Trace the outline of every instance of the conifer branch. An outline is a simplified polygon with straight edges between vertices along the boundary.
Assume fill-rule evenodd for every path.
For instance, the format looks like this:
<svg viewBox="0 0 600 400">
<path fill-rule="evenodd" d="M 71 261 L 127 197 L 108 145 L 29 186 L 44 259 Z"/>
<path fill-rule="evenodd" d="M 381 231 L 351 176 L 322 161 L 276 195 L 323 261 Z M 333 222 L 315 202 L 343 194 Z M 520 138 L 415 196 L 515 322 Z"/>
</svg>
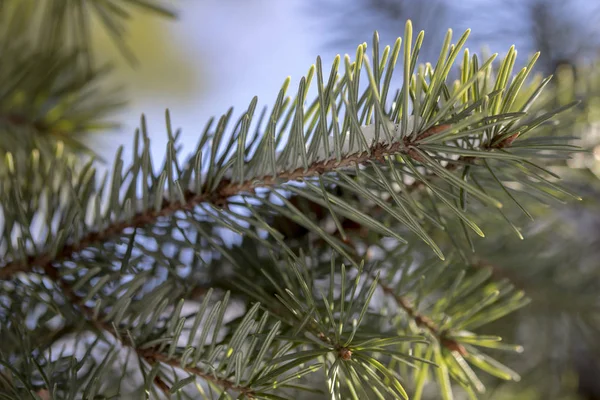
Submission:
<svg viewBox="0 0 600 400">
<path fill-rule="evenodd" d="M 457 341 L 451 338 L 447 337 L 447 332 L 442 330 L 430 317 L 419 312 L 414 306 L 409 298 L 401 295 L 397 294 L 393 288 L 387 284 L 380 278 L 378 281 L 378 285 L 384 293 L 394 299 L 395 303 L 406 312 L 406 313 L 414 322 L 417 326 L 427 331 L 444 347 L 451 351 L 455 351 L 464 357 L 467 353 L 466 348 Z M 492 276 L 496 279 L 506 279 L 513 283 L 505 274 L 501 272 L 499 268 L 488 262 L 480 261 L 476 261 L 470 265 L 475 268 L 490 268 L 492 271 Z M 358 254 L 355 248 L 353 253 Z"/>
<path fill-rule="evenodd" d="M 396 304 L 405 311 L 408 316 L 414 321 L 417 326 L 424 329 L 437 339 L 440 344 L 451 351 L 458 351 L 461 355 L 465 355 L 467 351 L 461 344 L 454 340 L 446 337 L 445 332 L 441 331 L 438 325 L 429 317 L 419 312 L 407 297 L 397 294 L 393 288 L 387 284 L 380 278 L 377 282 L 379 286 L 385 294 L 393 298 Z M 353 253 L 358 255 L 358 251 L 353 246 Z"/>
<path fill-rule="evenodd" d="M 441 330 L 439 326 L 428 316 L 421 313 L 416 309 L 409 298 L 397 294 L 393 288 L 387 284 L 380 278 L 378 281 L 378 285 L 385 294 L 393 298 L 398 307 L 402 308 L 418 327 L 422 328 L 429 332 L 444 347 L 451 351 L 455 351 L 464 357 L 467 353 L 466 348 L 457 341 L 447 337 L 446 332 Z M 496 279 L 506 279 L 513 283 L 498 267 L 486 261 L 480 260 L 475 260 L 470 265 L 475 268 L 490 268 L 492 271 L 492 276 Z M 346 240 L 345 243 L 351 246 L 356 262 L 360 264 L 359 253 L 354 243 L 350 240 Z M 450 170 L 454 170 L 459 163 L 454 164 L 448 164 L 446 169 Z M 418 136 L 419 139 L 430 135 L 426 132 Z M 381 211 L 380 207 L 376 207 L 376 211 Z M 360 226 L 354 230 L 360 232 Z M 411 187 L 420 182 L 415 181 Z"/>
<path fill-rule="evenodd" d="M 108 333 L 121 343 L 125 347 L 132 349 L 143 359 L 151 365 L 158 363 L 165 364 L 181 369 L 206 381 L 210 381 L 226 390 L 230 390 L 245 394 L 248 398 L 252 398 L 253 391 L 247 387 L 236 385 L 234 383 L 222 378 L 218 378 L 213 375 L 205 373 L 200 368 L 188 366 L 184 368 L 181 367 L 181 360 L 177 358 L 170 358 L 160 353 L 155 352 L 152 348 L 146 349 L 138 349 L 123 336 L 118 334 L 112 325 L 101 321 L 103 316 L 94 317 L 94 309 L 82 304 L 81 300 L 74 292 L 68 283 L 60 277 L 58 269 L 50 264 L 45 270 L 47 275 L 60 286 L 62 292 L 72 305 L 80 309 L 83 317 L 91 323 L 98 331 Z M 157 375 L 153 381 L 165 394 L 169 395 L 169 389 L 167 384 Z"/>
<path fill-rule="evenodd" d="M 227 199 L 234 196 L 247 193 L 254 193 L 257 188 L 272 188 L 283 182 L 294 181 L 322 175 L 336 170 L 367 163 L 372 160 L 382 160 L 386 157 L 402 154 L 420 161 L 414 149 L 419 147 L 418 141 L 439 131 L 442 126 L 438 125 L 418 135 L 413 139 L 406 137 L 401 141 L 397 141 L 389 144 L 381 143 L 376 143 L 367 151 L 345 155 L 341 160 L 332 159 L 315 162 L 306 169 L 300 167 L 290 171 L 284 172 L 276 176 L 267 175 L 259 179 L 254 178 L 241 183 L 236 183 L 228 179 L 223 179 L 215 190 L 209 193 L 195 193 L 190 190 L 184 192 L 185 202 L 180 202 L 164 198 L 160 210 L 146 210 L 139 212 L 128 221 L 117 221 L 100 231 L 89 233 L 78 242 L 66 245 L 53 256 L 48 253 L 37 255 L 30 255 L 25 261 L 17 260 L 9 262 L 0 269 L 0 280 L 7 280 L 19 272 L 30 272 L 36 267 L 41 268 L 48 273 L 54 263 L 61 262 L 71 259 L 74 255 L 91 246 L 108 241 L 123 233 L 126 229 L 141 228 L 155 222 L 161 217 L 166 217 L 174 214 L 179 211 L 191 210 L 203 203 L 209 203 L 219 207 L 227 207 Z M 449 171 L 453 171 L 463 162 L 473 162 L 473 157 L 461 157 L 454 163 L 450 163 L 444 167 Z M 417 180 L 406 187 L 410 190 L 415 190 L 424 187 L 423 183 Z"/>
</svg>

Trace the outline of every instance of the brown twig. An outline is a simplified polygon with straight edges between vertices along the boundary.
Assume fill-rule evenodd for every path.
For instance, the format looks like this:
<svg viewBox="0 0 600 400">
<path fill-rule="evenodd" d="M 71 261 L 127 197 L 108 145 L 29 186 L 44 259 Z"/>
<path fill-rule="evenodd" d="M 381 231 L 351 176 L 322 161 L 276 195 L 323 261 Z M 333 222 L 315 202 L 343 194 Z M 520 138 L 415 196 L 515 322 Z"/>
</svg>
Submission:
<svg viewBox="0 0 600 400">
<path fill-rule="evenodd" d="M 154 383 L 165 395 L 167 399 L 170 399 L 171 395 L 170 390 L 171 389 L 158 374 L 154 378 Z"/>
<path fill-rule="evenodd" d="M 205 373 L 199 368 L 190 366 L 182 368 L 178 359 L 174 358 L 168 358 L 165 354 L 153 352 L 151 349 L 146 349 L 138 352 L 144 359 L 152 363 L 156 363 L 159 362 L 177 368 L 179 368 L 189 373 L 199 377 L 206 381 L 209 381 L 229 391 L 234 391 L 239 393 L 243 393 L 249 398 L 254 397 L 253 392 L 249 387 L 235 385 L 234 383 L 225 379 L 216 377 L 214 375 Z"/>
<path fill-rule="evenodd" d="M 418 312 L 408 298 L 396 294 L 395 291 L 380 280 L 378 283 L 384 292 L 394 298 L 396 302 L 415 322 L 419 326 L 429 331 L 433 336 L 437 338 L 442 345 L 451 351 L 455 351 L 464 356 L 467 354 L 467 350 L 457 341 L 448 337 L 447 332 L 441 331 L 438 325 L 429 317 Z M 492 272 L 492 279 L 507 279 L 517 287 L 522 286 L 505 272 L 496 266 L 488 262 L 481 260 L 476 260 L 471 263 L 471 267 L 476 268 L 490 268 Z"/>
<path fill-rule="evenodd" d="M 445 332 L 441 331 L 436 323 L 429 317 L 420 313 L 419 312 L 408 298 L 398 295 L 393 289 L 380 280 L 377 282 L 383 292 L 392 297 L 399 306 L 413 319 L 417 326 L 427 330 L 432 336 L 436 337 L 442 346 L 451 351 L 456 351 L 463 356 L 467 354 L 466 349 L 460 343 L 453 339 L 448 338 Z"/>
</svg>

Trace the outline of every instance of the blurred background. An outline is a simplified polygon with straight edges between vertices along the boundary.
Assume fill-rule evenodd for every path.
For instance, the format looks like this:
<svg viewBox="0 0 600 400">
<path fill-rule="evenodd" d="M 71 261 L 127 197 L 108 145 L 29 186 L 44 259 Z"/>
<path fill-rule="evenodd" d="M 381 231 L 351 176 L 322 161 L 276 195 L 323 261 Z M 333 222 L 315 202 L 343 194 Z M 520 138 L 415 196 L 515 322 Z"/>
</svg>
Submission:
<svg viewBox="0 0 600 400">
<path fill-rule="evenodd" d="M 559 167 L 566 185 L 585 199 L 581 202 L 535 209 L 535 222 L 523 222 L 525 241 L 520 241 L 502 227 L 494 228 L 494 237 L 477 245 L 480 257 L 498 267 L 496 272 L 524 289 L 534 302 L 518 314 L 502 319 L 490 330 L 526 347 L 524 353 L 505 361 L 523 376 L 519 384 L 489 381 L 488 399 L 600 399 L 600 68 L 600 2 L 596 0 L 426 0 L 165 0 L 177 11 L 178 20 L 165 19 L 153 13 L 134 12 L 124 41 L 138 62 L 124 56 L 97 20 L 91 30 L 95 63 L 110 61 L 116 68 L 106 85 L 123 89 L 126 103 L 110 115 L 120 126 L 85 137 L 84 143 L 110 161 L 119 145 L 124 145 L 124 160 L 130 159 L 134 132 L 144 112 L 151 135 L 154 157 L 161 162 L 167 140 L 164 112 L 169 107 L 174 127 L 180 128 L 184 153 L 195 145 L 206 122 L 233 107 L 236 115 L 245 110 L 253 96 L 258 95 L 260 105 L 272 105 L 283 80 L 290 75 L 293 89 L 319 54 L 327 71 L 335 54 L 353 54 L 360 42 L 370 43 L 374 29 L 379 32 L 383 46 L 403 34 L 405 20 L 412 19 L 415 31 L 426 31 L 421 62 L 435 62 L 447 28 L 453 28 L 456 37 L 469 27 L 473 30 L 467 45 L 472 52 L 497 52 L 504 55 L 513 43 L 519 52 L 516 66 L 523 65 L 536 50 L 542 52 L 536 68 L 540 74 L 555 76 L 539 107 L 555 107 L 579 98 L 581 105 L 561 119 L 561 125 L 544 128 L 559 136 L 580 136 L 578 144 L 588 149 Z"/>
</svg>

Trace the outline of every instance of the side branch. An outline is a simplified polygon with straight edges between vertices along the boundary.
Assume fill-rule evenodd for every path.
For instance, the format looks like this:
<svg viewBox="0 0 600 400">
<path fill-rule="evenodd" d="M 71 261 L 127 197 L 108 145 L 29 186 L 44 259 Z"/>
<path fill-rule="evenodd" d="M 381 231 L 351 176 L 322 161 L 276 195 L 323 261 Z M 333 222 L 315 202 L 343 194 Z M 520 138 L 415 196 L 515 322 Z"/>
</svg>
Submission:
<svg viewBox="0 0 600 400">
<path fill-rule="evenodd" d="M 59 285 L 63 293 L 68 299 L 74 307 L 78 307 L 85 318 L 100 332 L 105 332 L 111 335 L 125 347 L 132 349 L 145 361 L 151 365 L 159 363 L 178 368 L 188 373 L 196 376 L 206 381 L 209 381 L 228 391 L 234 391 L 245 394 L 249 398 L 253 398 L 253 392 L 250 388 L 238 385 L 225 379 L 216 376 L 212 374 L 207 374 L 197 367 L 189 366 L 181 368 L 181 360 L 174 358 L 169 358 L 163 354 L 155 352 L 153 349 L 139 349 L 135 347 L 126 339 L 126 335 L 119 335 L 114 326 L 110 323 L 102 322 L 102 315 L 94 318 L 94 309 L 82 304 L 81 300 L 74 292 L 68 283 L 61 278 L 57 269 L 50 265 L 46 270 L 47 275 Z M 154 380 L 157 387 L 167 394 L 168 394 L 170 387 L 157 375 Z"/>
<path fill-rule="evenodd" d="M 431 335 L 437 339 L 441 345 L 451 351 L 456 351 L 464 356 L 468 353 L 465 348 L 455 340 L 447 337 L 447 332 L 441 330 L 437 324 L 430 317 L 419 312 L 408 298 L 397 294 L 392 287 L 388 285 L 380 279 L 379 279 L 377 283 L 384 293 L 386 295 L 392 297 L 397 305 L 404 310 L 410 319 L 419 327 L 427 331 Z M 357 262 L 360 262 L 361 255 L 352 241 L 346 241 L 350 244 L 353 251 L 353 256 Z M 370 278 L 375 278 L 372 274 Z"/>
</svg>

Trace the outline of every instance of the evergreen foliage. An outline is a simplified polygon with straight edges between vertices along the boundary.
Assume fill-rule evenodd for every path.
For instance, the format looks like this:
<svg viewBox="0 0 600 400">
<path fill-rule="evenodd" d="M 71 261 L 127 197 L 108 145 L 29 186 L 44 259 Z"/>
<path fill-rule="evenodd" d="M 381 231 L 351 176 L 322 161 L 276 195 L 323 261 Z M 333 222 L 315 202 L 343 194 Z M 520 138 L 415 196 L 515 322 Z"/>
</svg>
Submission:
<svg viewBox="0 0 600 400">
<path fill-rule="evenodd" d="M 96 80 L 85 51 L 71 66 L 85 75 L 61 74 L 73 49 L 30 38 L 31 51 L 9 59 L 2 69 L 2 175 L 0 194 L 0 397 L 10 399 L 148 398 L 279 399 L 296 397 L 346 399 L 454 398 L 460 392 L 476 399 L 494 379 L 518 381 L 520 375 L 498 360 L 500 351 L 521 353 L 522 346 L 505 343 L 490 326 L 530 303 L 526 293 L 474 255 L 476 245 L 494 240 L 495 228 L 488 223 L 499 218 L 525 243 L 529 238 L 519 228 L 522 216 L 534 217 L 526 205 L 580 199 L 562 186 L 551 168 L 579 150 L 568 137 L 549 134 L 542 128 L 576 103 L 570 101 L 545 110 L 536 104 L 550 79 L 530 78 L 538 54 L 513 76 L 516 52 L 513 47 L 499 63 L 496 55 L 483 59 L 464 48 L 469 31 L 452 44 L 452 31 L 447 34 L 435 65 L 417 63 L 425 33 L 414 35 L 409 21 L 402 38 L 382 48 L 375 32 L 371 46 L 359 45 L 353 60 L 348 56 L 335 58 L 328 72 L 319 58 L 293 91 L 287 78 L 271 107 L 259 110 L 256 97 L 236 121 L 231 110 L 207 123 L 194 150 L 182 156 L 179 135 L 166 112 L 167 145 L 162 166 L 150 156 L 150 143 L 144 118 L 135 134 L 133 160 L 125 161 L 119 148 L 109 175 L 98 176 L 94 158 L 80 158 L 81 143 L 71 136 L 91 131 L 114 103 L 84 90 Z M 62 25 L 69 15 L 87 15 L 87 6 L 97 11 L 115 38 L 121 34 L 124 9 L 116 1 L 47 1 L 57 12 L 50 30 L 55 37 L 72 33 Z M 42 77 L 37 71 L 41 49 L 57 66 Z M 121 4 L 141 5 L 163 12 L 157 3 L 130 0 Z M 393 72 L 401 74 L 404 85 L 396 92 L 391 86 Z M 453 83 L 448 77 L 456 63 L 461 75 Z M 86 18 L 78 18 L 72 27 L 85 27 Z M 0 11 L 33 16 L 9 7 Z M 14 111 L 20 119 L 4 117 Z"/>
</svg>

